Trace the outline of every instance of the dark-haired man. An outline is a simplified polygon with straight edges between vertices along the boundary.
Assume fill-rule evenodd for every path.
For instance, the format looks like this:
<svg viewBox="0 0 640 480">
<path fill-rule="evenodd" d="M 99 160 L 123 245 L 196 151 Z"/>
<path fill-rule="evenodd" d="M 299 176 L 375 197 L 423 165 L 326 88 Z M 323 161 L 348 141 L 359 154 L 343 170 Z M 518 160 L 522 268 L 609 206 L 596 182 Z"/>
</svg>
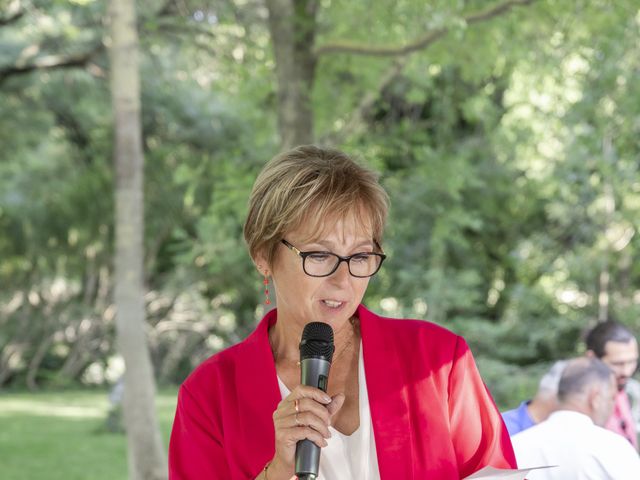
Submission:
<svg viewBox="0 0 640 480">
<path fill-rule="evenodd" d="M 631 413 L 639 408 L 640 384 L 631 378 L 635 372 L 638 365 L 638 345 L 635 337 L 627 327 L 613 320 L 609 320 L 598 324 L 589 332 L 586 338 L 587 356 L 598 358 L 604 362 L 614 373 L 616 378 L 617 392 L 613 413 L 606 423 L 605 428 L 624 436 L 638 450 L 637 431 L 637 424 L 638 418 Z"/>
</svg>

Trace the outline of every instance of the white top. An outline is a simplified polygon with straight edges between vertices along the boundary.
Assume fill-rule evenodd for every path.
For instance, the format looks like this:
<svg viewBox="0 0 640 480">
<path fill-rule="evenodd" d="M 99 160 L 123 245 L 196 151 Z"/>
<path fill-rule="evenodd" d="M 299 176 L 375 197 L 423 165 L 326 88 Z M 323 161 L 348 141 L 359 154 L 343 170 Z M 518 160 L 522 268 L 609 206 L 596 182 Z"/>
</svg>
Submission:
<svg viewBox="0 0 640 480">
<path fill-rule="evenodd" d="M 369 404 L 361 343 L 359 359 L 359 410 L 360 424 L 357 430 L 351 435 L 345 435 L 330 426 L 331 437 L 327 439 L 328 445 L 321 450 L 319 473 L 317 480 L 381 480 L 377 460 L 376 450 Z M 278 376 L 278 382 L 283 399 L 291 393 Z"/>
<path fill-rule="evenodd" d="M 640 458 L 629 442 L 621 436 L 594 424 L 588 416 L 574 411 L 562 410 L 553 413 L 547 420 L 517 434 L 511 438 L 519 468 L 524 468 L 548 465 L 559 465 L 555 468 L 533 471 L 527 475 L 527 480 L 640 480 Z"/>
</svg>

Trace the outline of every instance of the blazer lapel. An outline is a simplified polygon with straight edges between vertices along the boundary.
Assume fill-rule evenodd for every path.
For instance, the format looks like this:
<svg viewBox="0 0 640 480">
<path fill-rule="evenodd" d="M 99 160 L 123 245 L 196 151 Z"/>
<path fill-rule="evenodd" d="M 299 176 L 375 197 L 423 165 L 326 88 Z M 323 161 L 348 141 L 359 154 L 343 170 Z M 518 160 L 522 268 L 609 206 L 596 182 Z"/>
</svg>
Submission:
<svg viewBox="0 0 640 480">
<path fill-rule="evenodd" d="M 357 311 L 360 322 L 366 380 L 373 426 L 379 469 L 382 480 L 413 478 L 412 463 L 412 434 L 407 394 L 403 379 L 403 369 L 399 355 L 393 344 L 384 338 L 383 322 L 393 321 L 378 317 L 361 305 Z"/>
<path fill-rule="evenodd" d="M 243 350 L 238 352 L 238 364 L 236 382 L 237 399 L 239 416 L 238 423 L 241 427 L 241 433 L 238 437 L 242 439 L 242 445 L 237 446 L 242 449 L 243 464 L 247 466 L 250 474 L 255 475 L 261 471 L 267 461 L 271 460 L 275 452 L 275 435 L 272 415 L 281 400 L 281 396 L 277 380 L 275 365 L 268 339 L 268 327 L 276 322 L 276 309 L 266 315 L 254 331 L 245 341 L 237 346 Z"/>
</svg>

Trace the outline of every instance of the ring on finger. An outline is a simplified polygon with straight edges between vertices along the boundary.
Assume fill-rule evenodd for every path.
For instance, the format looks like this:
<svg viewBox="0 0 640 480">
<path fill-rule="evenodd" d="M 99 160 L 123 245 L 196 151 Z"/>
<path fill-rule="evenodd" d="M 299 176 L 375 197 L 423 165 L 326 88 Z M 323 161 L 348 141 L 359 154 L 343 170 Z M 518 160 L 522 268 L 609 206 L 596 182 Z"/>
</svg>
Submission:
<svg viewBox="0 0 640 480">
<path fill-rule="evenodd" d="M 300 412 L 299 409 L 298 399 L 297 398 L 294 402 L 294 405 L 296 414 L 298 414 Z"/>
</svg>

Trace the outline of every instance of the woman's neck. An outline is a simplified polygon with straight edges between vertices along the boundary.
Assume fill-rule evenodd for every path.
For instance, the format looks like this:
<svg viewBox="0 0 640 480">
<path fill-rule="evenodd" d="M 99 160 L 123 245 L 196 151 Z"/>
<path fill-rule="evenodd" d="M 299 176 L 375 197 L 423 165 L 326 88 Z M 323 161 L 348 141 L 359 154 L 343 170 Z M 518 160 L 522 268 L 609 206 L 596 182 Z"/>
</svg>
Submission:
<svg viewBox="0 0 640 480">
<path fill-rule="evenodd" d="M 269 330 L 269 339 L 274 358 L 276 364 L 281 363 L 299 363 L 299 345 L 304 325 L 299 326 L 295 326 L 279 321 Z M 339 328 L 334 331 L 334 362 L 345 350 L 350 349 L 355 341 L 359 331 L 357 317 L 352 317 Z"/>
</svg>

